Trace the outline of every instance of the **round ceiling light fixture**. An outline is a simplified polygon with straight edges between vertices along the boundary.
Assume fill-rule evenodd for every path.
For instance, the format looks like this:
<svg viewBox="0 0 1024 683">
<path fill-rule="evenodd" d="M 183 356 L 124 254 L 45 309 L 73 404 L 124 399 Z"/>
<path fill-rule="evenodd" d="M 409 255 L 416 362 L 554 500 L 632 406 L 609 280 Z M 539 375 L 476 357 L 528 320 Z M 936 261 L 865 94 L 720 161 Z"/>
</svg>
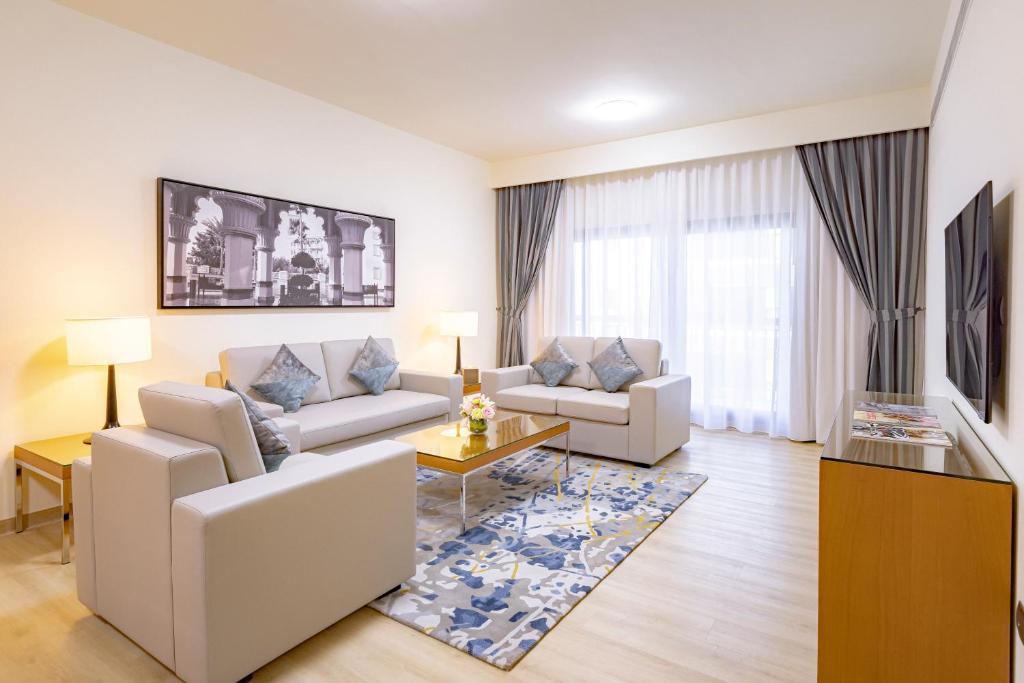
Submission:
<svg viewBox="0 0 1024 683">
<path fill-rule="evenodd" d="M 595 107 L 595 112 L 598 118 L 605 120 L 623 120 L 636 116 L 639 110 L 637 103 L 633 100 L 621 99 L 616 99 L 603 102 Z"/>
</svg>

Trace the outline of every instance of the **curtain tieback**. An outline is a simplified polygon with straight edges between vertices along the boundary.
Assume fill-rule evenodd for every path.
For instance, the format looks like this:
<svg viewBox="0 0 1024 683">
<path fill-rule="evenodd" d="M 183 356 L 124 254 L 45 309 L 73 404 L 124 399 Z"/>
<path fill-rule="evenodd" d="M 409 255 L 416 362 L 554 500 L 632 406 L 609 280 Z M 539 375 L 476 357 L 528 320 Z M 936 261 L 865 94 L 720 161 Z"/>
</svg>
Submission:
<svg viewBox="0 0 1024 683">
<path fill-rule="evenodd" d="M 917 307 L 909 307 L 907 308 L 874 310 L 874 318 L 876 322 L 884 323 L 885 322 L 892 322 L 904 319 L 909 319 L 915 317 L 917 313 L 923 310 L 923 308 Z"/>
<path fill-rule="evenodd" d="M 952 322 L 966 323 L 967 324 L 976 325 L 980 315 L 984 309 L 983 306 L 972 310 L 958 309 L 954 309 L 951 315 Z"/>
</svg>

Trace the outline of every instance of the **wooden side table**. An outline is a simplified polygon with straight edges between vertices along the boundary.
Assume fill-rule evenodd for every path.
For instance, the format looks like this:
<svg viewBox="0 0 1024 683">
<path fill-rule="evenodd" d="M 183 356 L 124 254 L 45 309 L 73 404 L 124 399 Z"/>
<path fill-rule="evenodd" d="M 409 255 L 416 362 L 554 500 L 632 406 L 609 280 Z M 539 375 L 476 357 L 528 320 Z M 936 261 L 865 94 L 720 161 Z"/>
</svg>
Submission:
<svg viewBox="0 0 1024 683">
<path fill-rule="evenodd" d="M 90 434 L 79 434 L 24 443 L 14 446 L 14 459 L 16 472 L 15 489 L 16 516 L 15 521 L 16 532 L 21 533 L 25 527 L 25 512 L 24 507 L 27 495 L 28 479 L 23 475 L 24 468 L 60 485 L 62 528 L 61 565 L 70 562 L 72 500 L 71 477 L 71 466 L 74 460 L 91 455 L 91 447 L 82 441 Z"/>
<path fill-rule="evenodd" d="M 471 384 L 464 384 L 463 390 L 464 396 L 473 395 L 471 394 L 479 393 L 481 389 L 481 383 L 473 383 Z"/>
</svg>

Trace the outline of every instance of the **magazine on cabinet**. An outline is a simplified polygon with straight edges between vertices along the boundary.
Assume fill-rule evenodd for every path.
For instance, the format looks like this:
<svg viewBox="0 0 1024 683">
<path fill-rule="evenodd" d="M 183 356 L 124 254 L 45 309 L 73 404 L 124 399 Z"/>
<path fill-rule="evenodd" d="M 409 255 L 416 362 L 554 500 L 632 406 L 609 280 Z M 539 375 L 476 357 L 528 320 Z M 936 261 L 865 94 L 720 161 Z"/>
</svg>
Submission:
<svg viewBox="0 0 1024 683">
<path fill-rule="evenodd" d="M 952 447 L 952 442 L 942 428 L 936 409 L 924 406 L 914 406 L 868 401 L 858 401 L 855 408 L 851 430 L 851 436 L 855 438 L 879 440 L 921 445 Z"/>
</svg>

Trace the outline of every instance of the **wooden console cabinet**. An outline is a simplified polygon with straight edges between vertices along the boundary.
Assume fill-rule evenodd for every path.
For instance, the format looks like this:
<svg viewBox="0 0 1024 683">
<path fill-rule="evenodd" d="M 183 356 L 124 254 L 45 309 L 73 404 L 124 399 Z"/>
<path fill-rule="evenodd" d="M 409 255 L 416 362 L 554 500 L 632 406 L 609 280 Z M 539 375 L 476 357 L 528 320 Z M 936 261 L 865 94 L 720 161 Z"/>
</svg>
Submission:
<svg viewBox="0 0 1024 683">
<path fill-rule="evenodd" d="M 818 680 L 824 683 L 1009 682 L 1011 672 L 1014 485 L 952 403 L 946 398 L 851 392 L 841 405 L 820 462 Z M 934 407 L 955 447 L 949 448 L 850 438 L 850 425 L 855 404 L 865 400 Z"/>
</svg>

